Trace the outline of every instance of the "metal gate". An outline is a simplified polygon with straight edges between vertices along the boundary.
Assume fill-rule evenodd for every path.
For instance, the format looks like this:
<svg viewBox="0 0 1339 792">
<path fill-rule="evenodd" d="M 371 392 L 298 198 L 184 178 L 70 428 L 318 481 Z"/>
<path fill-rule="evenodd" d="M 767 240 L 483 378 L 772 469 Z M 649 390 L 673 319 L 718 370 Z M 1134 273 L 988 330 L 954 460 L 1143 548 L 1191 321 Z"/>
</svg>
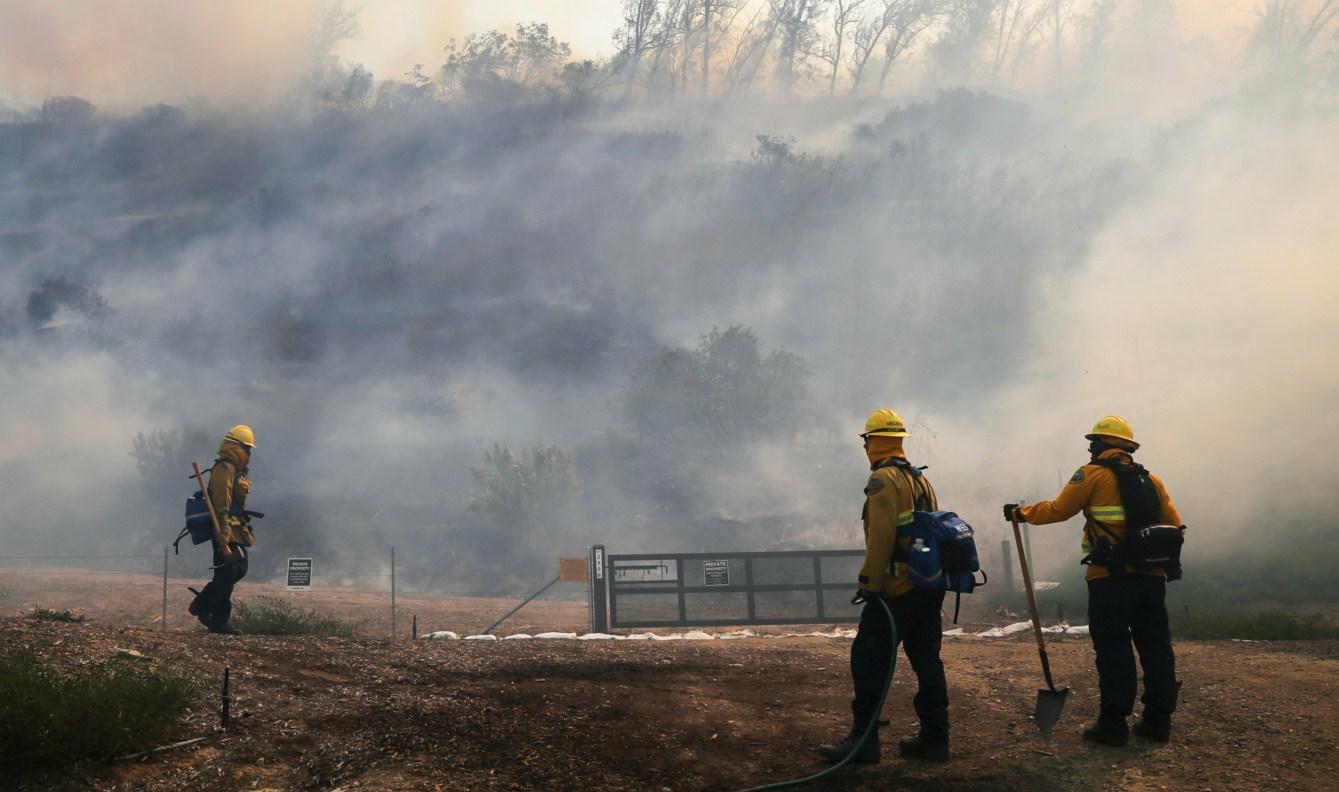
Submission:
<svg viewBox="0 0 1339 792">
<path fill-rule="evenodd" d="M 854 623 L 859 619 L 859 607 L 849 603 L 864 556 L 864 550 L 816 550 L 753 552 L 623 554 L 606 556 L 603 546 L 592 547 L 592 580 L 593 628 L 626 628 Z"/>
</svg>

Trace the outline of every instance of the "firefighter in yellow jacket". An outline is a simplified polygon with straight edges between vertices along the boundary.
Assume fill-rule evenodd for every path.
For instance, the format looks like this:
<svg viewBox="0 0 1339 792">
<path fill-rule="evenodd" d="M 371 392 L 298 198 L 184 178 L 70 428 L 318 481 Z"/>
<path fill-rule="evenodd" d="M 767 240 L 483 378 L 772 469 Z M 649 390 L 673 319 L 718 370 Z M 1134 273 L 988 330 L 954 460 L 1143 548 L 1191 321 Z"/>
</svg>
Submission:
<svg viewBox="0 0 1339 792">
<path fill-rule="evenodd" d="M 248 426 L 238 424 L 226 434 L 218 450 L 218 457 L 210 471 L 208 487 L 210 501 L 217 517 L 218 529 L 213 538 L 213 578 L 196 596 L 188 610 L 213 633 L 234 634 L 240 632 L 229 623 L 232 607 L 231 597 L 235 584 L 246 575 L 248 567 L 248 552 L 254 541 L 254 535 L 244 506 L 251 487 L 247 474 L 255 442 L 254 431 Z"/>
<path fill-rule="evenodd" d="M 1005 504 L 1005 518 L 1036 524 L 1059 523 L 1081 512 L 1086 516 L 1083 539 L 1089 600 L 1088 615 L 1099 680 L 1101 704 L 1097 723 L 1083 733 L 1085 740 L 1118 747 L 1127 744 L 1130 731 L 1126 720 L 1132 713 L 1138 682 L 1132 643 L 1144 672 L 1143 713 L 1133 733 L 1156 742 L 1168 742 L 1178 691 L 1165 597 L 1167 580 L 1180 578 L 1179 546 L 1185 527 L 1161 480 L 1135 463 L 1132 456 L 1139 447 L 1129 423 L 1119 416 L 1105 416 L 1087 433 L 1091 462 L 1080 467 L 1055 499 L 1024 506 Z M 1160 567 L 1124 563 L 1127 531 L 1156 525 L 1180 527 L 1179 533 L 1169 528 L 1163 532 L 1174 538 L 1176 562 Z"/>
<path fill-rule="evenodd" d="M 946 761 L 949 757 L 948 693 L 940 652 L 942 631 L 941 610 L 945 592 L 913 587 L 899 558 L 904 558 L 911 540 L 897 537 L 899 527 L 912 523 L 914 510 L 935 510 L 938 506 L 935 491 L 923 472 L 908 461 L 901 445 L 909 434 L 901 417 L 890 409 L 878 409 L 869 416 L 862 437 L 872 472 L 864 489 L 865 499 L 862 518 L 867 554 L 859 575 L 856 601 L 864 604 L 851 652 L 851 671 L 854 689 L 852 730 L 843 741 L 817 749 L 823 758 L 836 762 L 854 750 L 853 761 L 865 763 L 879 762 L 878 709 L 882 690 L 896 656 L 897 642 L 901 642 L 919 682 L 913 704 L 921 725 L 917 736 L 899 741 L 900 756 L 931 761 Z M 887 605 L 895 620 L 896 634 L 892 631 L 880 599 Z"/>
</svg>

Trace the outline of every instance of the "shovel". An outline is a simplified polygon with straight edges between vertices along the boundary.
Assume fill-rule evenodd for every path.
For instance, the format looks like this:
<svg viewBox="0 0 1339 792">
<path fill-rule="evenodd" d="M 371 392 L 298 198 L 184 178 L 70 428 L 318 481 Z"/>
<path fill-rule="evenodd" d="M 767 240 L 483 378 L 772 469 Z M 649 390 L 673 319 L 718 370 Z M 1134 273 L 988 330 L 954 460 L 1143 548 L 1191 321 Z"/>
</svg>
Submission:
<svg viewBox="0 0 1339 792">
<path fill-rule="evenodd" d="M 1041 663 L 1048 689 L 1039 689 L 1034 715 L 1034 719 L 1044 737 L 1049 738 L 1049 734 L 1060 718 L 1070 688 L 1057 690 L 1052 675 L 1041 629 L 1032 581 L 1017 519 L 1010 515 L 1024 581 L 1033 628 L 1037 643 Z"/>
</svg>

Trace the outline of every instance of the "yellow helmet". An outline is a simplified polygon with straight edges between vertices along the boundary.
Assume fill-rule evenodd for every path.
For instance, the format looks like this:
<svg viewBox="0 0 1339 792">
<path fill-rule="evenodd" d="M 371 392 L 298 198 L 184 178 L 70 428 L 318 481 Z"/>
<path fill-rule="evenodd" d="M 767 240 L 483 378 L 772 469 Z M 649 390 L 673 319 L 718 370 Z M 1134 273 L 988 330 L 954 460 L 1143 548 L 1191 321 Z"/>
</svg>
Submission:
<svg viewBox="0 0 1339 792">
<path fill-rule="evenodd" d="M 255 439 L 253 430 L 247 425 L 240 424 L 231 428 L 225 436 L 224 440 L 238 443 L 252 449 L 255 449 Z"/>
<path fill-rule="evenodd" d="M 1127 445 L 1132 446 L 1131 450 L 1137 449 L 1140 445 L 1135 441 L 1132 426 L 1122 416 L 1108 415 L 1099 420 L 1085 437 L 1090 440 L 1096 440 L 1100 438 L 1114 438 L 1123 442 Z"/>
<path fill-rule="evenodd" d="M 876 435 L 894 437 L 904 437 L 909 436 L 904 420 L 895 412 L 887 408 L 880 408 L 871 413 L 867 419 L 864 431 L 860 434 L 862 438 L 871 435 Z"/>
</svg>

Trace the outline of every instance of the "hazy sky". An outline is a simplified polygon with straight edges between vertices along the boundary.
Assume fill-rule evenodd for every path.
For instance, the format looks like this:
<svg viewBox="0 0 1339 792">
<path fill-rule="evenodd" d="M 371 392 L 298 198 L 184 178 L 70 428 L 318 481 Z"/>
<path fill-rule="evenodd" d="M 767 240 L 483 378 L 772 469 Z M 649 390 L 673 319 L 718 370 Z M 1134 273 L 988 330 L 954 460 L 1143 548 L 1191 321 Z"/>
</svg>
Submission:
<svg viewBox="0 0 1339 792">
<path fill-rule="evenodd" d="M 224 3 L 201 0 L 121 0 L 115 3 L 92 0 L 0 0 L 0 103 L 35 104 L 50 96 L 79 95 L 106 107 L 132 107 L 159 101 L 179 103 L 195 96 L 225 104 L 277 97 L 309 61 L 307 44 L 315 17 L 328 0 L 230 0 Z M 444 45 L 452 39 L 494 28 L 506 29 L 521 21 L 546 21 L 559 39 L 570 42 L 577 55 L 606 58 L 612 51 L 611 36 L 620 19 L 621 0 L 380 0 L 360 3 L 353 0 L 346 5 L 360 9 L 361 35 L 340 47 L 339 54 L 348 62 L 362 63 L 380 78 L 398 78 L 419 62 L 431 70 L 442 63 Z M 1230 58 L 1239 48 L 1256 12 L 1252 5 L 1208 0 L 1175 0 L 1183 37 L 1199 35 L 1212 40 L 1221 57 Z"/>
<path fill-rule="evenodd" d="M 0 3 L 0 101 L 77 94 L 109 110 L 82 122 L 0 123 L 0 538 L 45 547 L 64 536 L 106 536 L 107 504 L 127 523 L 142 482 L 126 456 L 136 431 L 253 422 L 263 438 L 257 501 L 275 509 L 268 531 L 302 523 L 366 548 L 395 530 L 461 524 L 481 455 L 496 442 L 518 450 L 540 440 L 576 449 L 592 514 L 587 541 L 603 530 L 659 530 L 666 515 L 747 520 L 807 514 L 825 542 L 858 542 L 857 499 L 864 463 L 854 433 L 873 406 L 896 406 L 917 430 L 909 449 L 963 516 L 1000 533 L 999 502 L 1048 496 L 1084 456 L 1083 430 L 1105 412 L 1124 412 L 1146 444 L 1140 457 L 1167 480 L 1183 513 L 1209 545 L 1260 523 L 1262 514 L 1330 514 L 1339 485 L 1328 461 L 1339 375 L 1325 361 L 1333 344 L 1339 120 L 1329 68 L 1271 71 L 1238 56 L 1251 13 L 1182 2 L 1184 29 L 1171 31 L 1160 14 L 1123 20 L 1091 63 L 1073 65 L 1072 94 L 1057 94 L 1045 79 L 967 92 L 923 69 L 929 91 L 845 100 L 740 92 L 724 103 L 648 93 L 646 102 L 449 102 L 431 112 L 389 103 L 354 112 L 304 114 L 282 100 L 313 61 L 309 35 L 319 1 L 216 3 Z M 819 428 L 749 454 L 749 465 L 639 451 L 618 404 L 639 361 L 736 323 L 809 362 Z M 389 79 L 418 63 L 434 69 L 448 39 L 529 18 L 547 21 L 579 54 L 608 40 L 617 2 L 416 4 L 367 2 L 362 36 L 340 53 Z M 237 113 L 139 107 L 196 95 Z M 153 524 L 176 525 L 177 496 L 153 500 Z M 777 156 L 773 147 L 790 137 L 801 156 Z M 1126 8 L 1156 8 L 1159 0 L 1127 0 Z"/>
</svg>

